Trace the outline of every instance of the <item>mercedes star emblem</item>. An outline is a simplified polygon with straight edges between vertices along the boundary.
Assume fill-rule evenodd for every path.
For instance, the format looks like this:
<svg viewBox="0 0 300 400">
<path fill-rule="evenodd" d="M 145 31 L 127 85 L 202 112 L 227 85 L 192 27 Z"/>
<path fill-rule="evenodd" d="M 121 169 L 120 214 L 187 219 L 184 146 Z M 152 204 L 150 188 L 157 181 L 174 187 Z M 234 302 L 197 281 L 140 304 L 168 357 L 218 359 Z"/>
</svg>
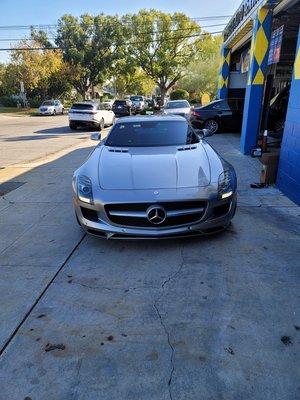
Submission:
<svg viewBox="0 0 300 400">
<path fill-rule="evenodd" d="M 166 211 L 162 206 L 156 205 L 152 205 L 154 206 L 150 206 L 147 211 L 147 217 L 149 222 L 155 225 L 157 225 L 161 224 L 165 221 L 167 216 Z"/>
</svg>

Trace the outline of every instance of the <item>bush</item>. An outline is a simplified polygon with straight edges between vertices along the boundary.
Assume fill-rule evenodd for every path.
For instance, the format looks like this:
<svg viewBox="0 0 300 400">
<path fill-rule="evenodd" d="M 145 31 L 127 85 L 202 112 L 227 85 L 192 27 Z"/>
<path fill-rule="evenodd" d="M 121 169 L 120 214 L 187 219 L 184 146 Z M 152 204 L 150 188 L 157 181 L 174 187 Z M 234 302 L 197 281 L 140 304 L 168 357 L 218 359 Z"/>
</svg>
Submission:
<svg viewBox="0 0 300 400">
<path fill-rule="evenodd" d="M 37 108 L 41 105 L 42 101 L 38 98 L 30 98 L 32 99 L 28 99 L 28 103 L 31 108 Z"/>
<path fill-rule="evenodd" d="M 3 96 L 1 97 L 0 98 L 0 106 L 5 107 L 17 107 L 17 103 L 21 101 L 19 99 L 8 96 Z"/>
<path fill-rule="evenodd" d="M 188 100 L 189 98 L 189 94 L 186 90 L 182 89 L 175 89 L 177 90 L 173 90 L 170 94 L 170 99 L 173 100 L 182 100 L 180 99 Z"/>
</svg>

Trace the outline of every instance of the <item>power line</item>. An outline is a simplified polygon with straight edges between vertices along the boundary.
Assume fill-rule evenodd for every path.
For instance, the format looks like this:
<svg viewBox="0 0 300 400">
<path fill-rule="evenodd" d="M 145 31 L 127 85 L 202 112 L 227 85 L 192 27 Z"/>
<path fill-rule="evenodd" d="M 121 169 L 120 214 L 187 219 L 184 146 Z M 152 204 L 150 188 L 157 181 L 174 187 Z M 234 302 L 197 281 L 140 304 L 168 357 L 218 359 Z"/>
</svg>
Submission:
<svg viewBox="0 0 300 400">
<path fill-rule="evenodd" d="M 0 51 L 26 51 L 57 50 L 63 50 L 66 48 L 60 47 L 19 47 L 14 48 L 0 48 Z M 210 35 L 219 34 L 223 32 L 221 31 L 217 31 L 215 32 L 199 33 L 197 34 L 185 36 L 181 36 L 170 38 L 164 38 L 164 41 L 171 41 L 180 39 L 184 39 L 198 37 Z M 142 42 L 131 42 L 119 44 L 120 45 L 125 44 L 129 45 L 140 44 L 149 44 L 157 42 L 161 41 L 160 40 L 154 39 L 154 40 Z"/>
<path fill-rule="evenodd" d="M 57 28 L 60 26 L 57 24 L 41 24 L 37 25 L 31 24 L 33 25 L 4 25 L 0 26 L 0 30 L 19 30 L 28 29 L 41 30 Z M 189 18 L 190 20 L 197 21 L 205 21 L 212 20 L 227 19 L 232 17 L 232 15 L 224 15 L 222 16 L 211 16 L 199 17 Z"/>
<path fill-rule="evenodd" d="M 191 28 L 178 29 L 174 29 L 162 31 L 157 31 L 151 32 L 153 31 L 145 32 L 139 32 L 142 33 L 154 34 L 163 33 L 176 32 L 180 31 L 193 30 L 194 28 L 189 27 Z M 0 41 L 5 42 L 19 41 L 26 40 L 34 40 L 34 39 L 30 37 L 26 38 L 8 38 L 7 39 L 1 38 Z M 208 28 L 225 26 L 227 24 L 223 23 L 222 24 L 218 24 L 208 25 L 198 26 L 202 29 Z M 47 39 L 50 40 L 54 40 L 57 38 L 55 37 L 49 37 L 48 35 Z"/>
</svg>

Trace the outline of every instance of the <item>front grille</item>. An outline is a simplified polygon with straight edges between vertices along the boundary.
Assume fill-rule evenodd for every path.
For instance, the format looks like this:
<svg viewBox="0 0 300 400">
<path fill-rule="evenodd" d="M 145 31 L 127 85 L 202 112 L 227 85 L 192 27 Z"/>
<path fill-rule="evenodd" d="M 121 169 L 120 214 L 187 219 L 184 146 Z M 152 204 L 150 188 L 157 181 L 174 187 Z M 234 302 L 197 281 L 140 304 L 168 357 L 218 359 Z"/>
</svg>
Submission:
<svg viewBox="0 0 300 400">
<path fill-rule="evenodd" d="M 183 201 L 179 202 L 171 202 L 149 203 L 138 203 L 116 204 L 109 204 L 105 206 L 106 213 L 110 221 L 115 224 L 127 227 L 147 228 L 158 229 L 179 226 L 192 224 L 198 222 L 204 215 L 206 207 L 206 202 L 202 201 Z M 163 208 L 166 214 L 166 218 L 161 224 L 155 224 L 149 221 L 147 217 L 147 211 L 154 206 L 158 206 Z"/>
</svg>

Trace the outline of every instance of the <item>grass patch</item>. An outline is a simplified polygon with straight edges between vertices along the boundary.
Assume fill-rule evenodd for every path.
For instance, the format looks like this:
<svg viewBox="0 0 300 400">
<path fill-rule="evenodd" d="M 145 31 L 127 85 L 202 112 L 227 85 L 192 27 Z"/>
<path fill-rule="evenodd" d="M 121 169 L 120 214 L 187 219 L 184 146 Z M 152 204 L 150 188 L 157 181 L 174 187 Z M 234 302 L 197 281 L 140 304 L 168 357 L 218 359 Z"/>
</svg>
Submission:
<svg viewBox="0 0 300 400">
<path fill-rule="evenodd" d="M 15 107 L 0 107 L 0 114 L 9 114 L 19 116 L 30 115 L 34 115 L 37 113 L 37 109 L 33 108 L 26 109 L 22 109 Z"/>
</svg>

